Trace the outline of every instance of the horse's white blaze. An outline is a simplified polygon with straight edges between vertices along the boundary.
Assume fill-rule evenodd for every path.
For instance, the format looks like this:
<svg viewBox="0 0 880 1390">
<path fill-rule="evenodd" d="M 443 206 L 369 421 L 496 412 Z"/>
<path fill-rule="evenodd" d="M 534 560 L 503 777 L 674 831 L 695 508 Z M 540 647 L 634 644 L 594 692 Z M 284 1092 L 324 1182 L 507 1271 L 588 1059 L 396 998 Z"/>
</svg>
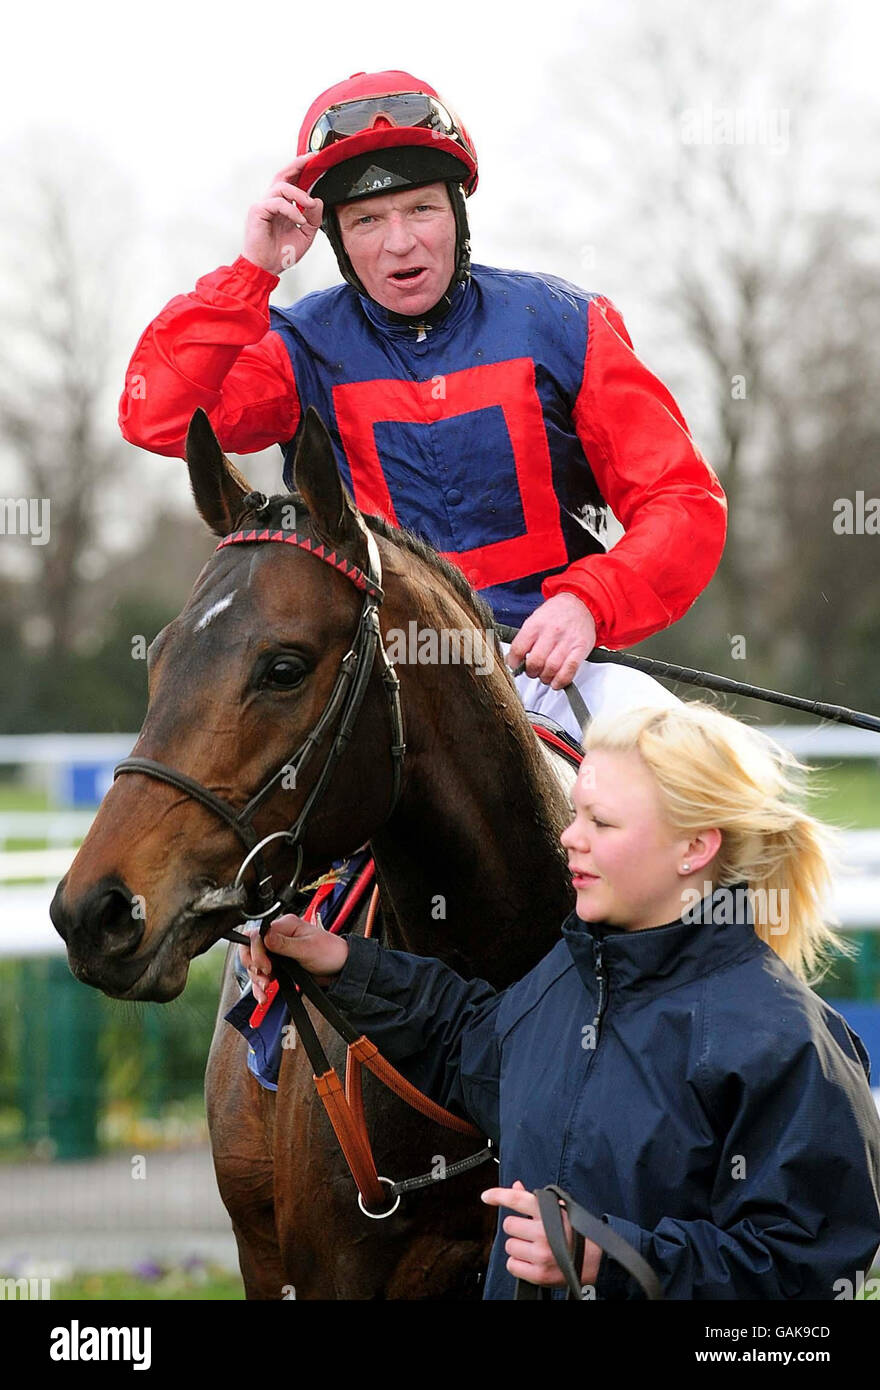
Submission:
<svg viewBox="0 0 880 1390">
<path fill-rule="evenodd" d="M 230 606 L 238 590 L 233 590 L 232 592 L 217 601 L 206 611 L 195 625 L 194 631 L 198 632 L 206 628 L 213 619 L 221 612 Z"/>
</svg>

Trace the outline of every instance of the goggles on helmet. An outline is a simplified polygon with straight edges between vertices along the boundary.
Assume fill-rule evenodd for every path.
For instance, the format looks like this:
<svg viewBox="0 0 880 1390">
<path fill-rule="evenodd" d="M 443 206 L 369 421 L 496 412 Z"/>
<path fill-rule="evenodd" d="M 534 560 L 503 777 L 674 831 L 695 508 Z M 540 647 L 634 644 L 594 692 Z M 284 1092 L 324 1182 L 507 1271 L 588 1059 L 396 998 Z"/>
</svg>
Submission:
<svg viewBox="0 0 880 1390">
<path fill-rule="evenodd" d="M 315 153 L 344 138 L 370 129 L 377 117 L 383 116 L 395 127 L 428 128 L 464 144 L 461 134 L 452 116 L 438 99 L 420 92 L 401 92 L 374 97 L 366 97 L 336 104 L 328 108 L 318 119 L 312 128 L 308 143 L 309 153 Z"/>
</svg>

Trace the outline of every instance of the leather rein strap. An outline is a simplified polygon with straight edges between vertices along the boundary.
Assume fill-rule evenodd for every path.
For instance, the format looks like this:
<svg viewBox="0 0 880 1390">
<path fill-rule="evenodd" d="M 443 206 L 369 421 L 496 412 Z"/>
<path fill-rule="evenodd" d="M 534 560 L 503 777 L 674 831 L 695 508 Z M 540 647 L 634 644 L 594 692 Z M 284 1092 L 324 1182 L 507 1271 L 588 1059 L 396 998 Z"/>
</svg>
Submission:
<svg viewBox="0 0 880 1390">
<path fill-rule="evenodd" d="M 592 1241 L 619 1264 L 637 1283 L 648 1300 L 664 1300 L 662 1287 L 654 1270 L 635 1248 L 610 1226 L 585 1209 L 565 1190 L 553 1183 L 535 1191 L 542 1223 L 553 1257 L 565 1277 L 567 1286 L 566 1298 L 583 1299 L 587 1288 L 580 1283 L 586 1239 Z M 549 1288 L 536 1286 L 522 1279 L 517 1281 L 515 1299 L 521 1301 L 548 1299 L 553 1295 Z M 574 1235 L 573 1248 L 569 1251 L 562 1220 L 563 1207 L 567 1213 Z"/>
</svg>

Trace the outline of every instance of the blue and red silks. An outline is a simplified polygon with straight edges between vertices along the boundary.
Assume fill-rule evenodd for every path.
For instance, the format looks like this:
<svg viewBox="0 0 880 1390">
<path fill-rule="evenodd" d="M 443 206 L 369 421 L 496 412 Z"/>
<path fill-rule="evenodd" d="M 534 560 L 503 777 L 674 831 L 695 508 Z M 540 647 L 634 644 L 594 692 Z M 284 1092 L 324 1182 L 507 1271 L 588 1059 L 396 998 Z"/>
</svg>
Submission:
<svg viewBox="0 0 880 1390">
<path fill-rule="evenodd" d="M 188 424 L 196 407 L 206 410 L 223 449 L 240 454 L 281 444 L 288 487 L 300 426 L 308 406 L 315 406 L 328 427 L 341 474 L 360 509 L 412 530 L 461 568 L 501 621 L 517 627 L 546 599 L 567 591 L 581 599 L 596 619 L 598 645 L 622 649 L 681 618 L 709 581 L 721 556 L 726 528 L 726 501 L 717 478 L 698 450 L 673 396 L 637 357 L 619 312 L 610 301 L 554 276 L 473 265 L 444 318 L 426 327 L 403 322 L 347 284 L 308 294 L 286 309 L 267 304 L 278 278 L 241 257 L 199 280 L 193 293 L 175 297 L 144 332 L 130 363 L 118 417 L 125 438 L 154 452 L 182 456 Z M 626 532 L 606 554 L 606 508 L 612 510 Z"/>
</svg>

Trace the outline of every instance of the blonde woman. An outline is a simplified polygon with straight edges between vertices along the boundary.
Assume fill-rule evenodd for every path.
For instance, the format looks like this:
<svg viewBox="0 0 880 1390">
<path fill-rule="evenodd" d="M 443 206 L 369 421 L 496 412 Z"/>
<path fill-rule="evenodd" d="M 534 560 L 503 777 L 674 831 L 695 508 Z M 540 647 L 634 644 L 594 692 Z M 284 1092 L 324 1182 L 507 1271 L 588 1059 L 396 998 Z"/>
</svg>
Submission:
<svg viewBox="0 0 880 1390">
<path fill-rule="evenodd" d="M 499 994 L 481 980 L 466 981 L 436 960 L 385 950 L 375 940 L 341 939 L 289 915 L 275 923 L 265 942 L 270 950 L 298 959 L 391 1060 L 435 1100 L 469 1117 L 500 1145 L 499 1186 L 483 1192 L 483 1201 L 511 1212 L 500 1221 L 487 1276 L 485 1298 L 510 1299 L 517 1278 L 563 1291 L 564 1281 L 547 1244 L 533 1189 L 555 1182 L 616 1229 L 655 1269 L 667 1299 L 831 1299 L 869 1269 L 880 1241 L 880 1121 L 869 1089 L 869 1059 L 857 1035 L 810 987 L 839 943 L 822 915 L 830 874 L 830 833 L 799 804 L 798 764 L 773 742 L 712 707 L 694 703 L 665 709 L 641 708 L 591 724 L 574 796 L 575 818 L 562 836 L 576 893 L 576 908 L 562 926 L 560 942 L 528 976 Z M 631 1277 L 588 1239 L 580 1272 L 588 1297 L 639 1298 Z M 257 941 L 247 962 L 257 997 L 261 999 L 269 960 Z"/>
</svg>

